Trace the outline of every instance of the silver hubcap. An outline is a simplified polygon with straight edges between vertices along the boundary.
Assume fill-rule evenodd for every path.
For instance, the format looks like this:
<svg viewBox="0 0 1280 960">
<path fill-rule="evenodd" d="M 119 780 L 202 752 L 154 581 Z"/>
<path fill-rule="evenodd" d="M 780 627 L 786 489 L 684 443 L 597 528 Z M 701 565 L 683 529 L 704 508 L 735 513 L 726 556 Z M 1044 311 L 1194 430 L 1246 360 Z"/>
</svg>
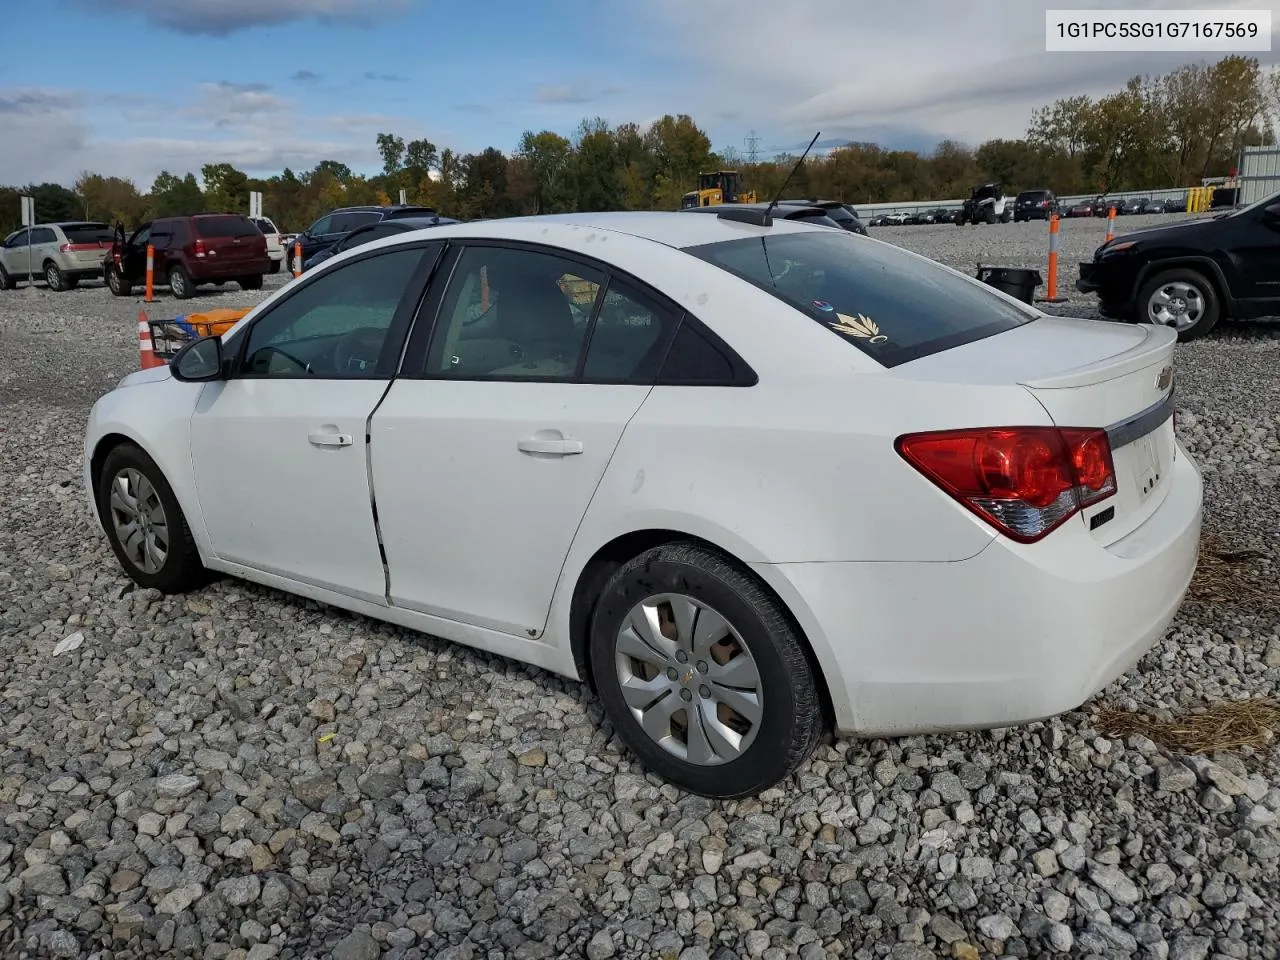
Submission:
<svg viewBox="0 0 1280 960">
<path fill-rule="evenodd" d="M 59 276 L 57 268 L 52 264 L 46 268 L 46 279 L 47 285 L 51 288 L 55 288 L 59 286 Z"/>
<path fill-rule="evenodd" d="M 682 760 L 699 765 L 715 765 L 735 759 L 751 746 L 763 717 L 763 698 L 759 671 L 751 653 L 733 626 L 715 610 L 688 596 L 674 593 L 651 596 L 632 608 L 616 636 L 615 667 L 623 698 L 645 733 L 667 751 Z"/>
<path fill-rule="evenodd" d="M 175 271 L 171 276 L 170 280 L 171 288 L 175 295 L 181 296 L 185 290 L 185 279 L 182 273 Z"/>
<path fill-rule="evenodd" d="M 1201 291 L 1190 283 L 1179 281 L 1164 285 L 1153 293 L 1148 304 L 1148 318 L 1151 323 L 1171 326 L 1180 331 L 1188 329 L 1200 320 L 1205 310 L 1205 302 Z"/>
<path fill-rule="evenodd" d="M 135 567 L 148 574 L 155 574 L 164 566 L 169 546 L 169 536 L 165 511 L 156 491 L 147 478 L 136 469 L 127 468 L 116 474 L 111 486 L 109 506 L 114 533 L 126 556 Z"/>
</svg>

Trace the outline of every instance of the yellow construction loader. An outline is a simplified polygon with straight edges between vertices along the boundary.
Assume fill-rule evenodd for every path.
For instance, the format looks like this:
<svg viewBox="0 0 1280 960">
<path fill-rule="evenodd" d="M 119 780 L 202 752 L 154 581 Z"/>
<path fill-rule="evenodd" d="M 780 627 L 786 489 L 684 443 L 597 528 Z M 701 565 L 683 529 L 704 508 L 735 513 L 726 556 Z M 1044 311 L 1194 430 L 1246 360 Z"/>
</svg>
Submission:
<svg viewBox="0 0 1280 960">
<path fill-rule="evenodd" d="M 754 191 L 744 192 L 740 190 L 739 172 L 735 171 L 718 171 L 711 173 L 700 173 L 698 179 L 698 189 L 684 194 L 681 201 L 681 209 L 727 203 L 757 203 L 757 197 Z"/>
</svg>

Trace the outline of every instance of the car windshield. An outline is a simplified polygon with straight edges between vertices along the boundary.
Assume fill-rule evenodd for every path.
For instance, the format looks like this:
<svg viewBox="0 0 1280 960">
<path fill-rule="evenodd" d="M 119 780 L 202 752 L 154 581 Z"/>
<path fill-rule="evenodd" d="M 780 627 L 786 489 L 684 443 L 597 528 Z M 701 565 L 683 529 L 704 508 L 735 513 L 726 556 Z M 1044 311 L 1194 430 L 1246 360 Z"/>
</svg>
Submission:
<svg viewBox="0 0 1280 960">
<path fill-rule="evenodd" d="M 1226 215 L 1228 217 L 1236 217 L 1262 207 L 1275 203 L 1280 202 L 1280 193 L 1276 193 L 1262 198 L 1246 206 L 1232 212 Z"/>
<path fill-rule="evenodd" d="M 64 224 L 61 229 L 70 244 L 81 244 L 110 243 L 113 238 L 111 229 L 108 225 L 101 223 Z"/>
<path fill-rule="evenodd" d="M 996 294 L 991 288 L 929 260 L 887 244 L 844 231 L 789 233 L 724 241 L 685 248 L 687 252 L 768 291 L 889 367 L 1015 328 L 1036 318 L 1038 313 Z"/>
<path fill-rule="evenodd" d="M 205 238 L 226 238 L 231 237 L 254 236 L 262 233 L 248 218 L 239 216 L 227 216 L 223 217 L 199 217 L 195 218 L 196 231 L 199 236 Z"/>
</svg>

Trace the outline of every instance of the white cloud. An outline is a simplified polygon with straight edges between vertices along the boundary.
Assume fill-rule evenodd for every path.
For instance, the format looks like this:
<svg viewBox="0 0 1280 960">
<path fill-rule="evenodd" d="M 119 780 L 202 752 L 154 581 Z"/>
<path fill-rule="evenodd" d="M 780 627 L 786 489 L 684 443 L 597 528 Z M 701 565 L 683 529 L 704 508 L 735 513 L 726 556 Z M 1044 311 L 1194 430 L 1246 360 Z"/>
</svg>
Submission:
<svg viewBox="0 0 1280 960">
<path fill-rule="evenodd" d="M 696 78 L 688 84 L 689 110 L 701 123 L 731 109 L 743 114 L 770 141 L 805 144 L 814 130 L 822 129 L 823 141 L 836 136 L 870 140 L 896 130 L 910 140 L 950 137 L 973 144 L 994 137 L 1022 137 L 1035 107 L 1075 93 L 1098 95 L 1116 90 L 1133 74 L 1160 74 L 1188 61 L 1217 59 L 1221 54 L 1045 53 L 1045 9 L 1111 9 L 1115 0 L 1074 0 L 1069 4 L 998 0 L 896 0 L 893 4 L 835 0 L 792 0 L 777 16 L 743 16 L 740 0 L 650 0 L 636 9 L 653 18 L 666 49 L 683 53 Z M 1130 0 L 1123 6 L 1165 9 L 1272 9 L 1275 25 L 1280 27 L 1280 4 L 1243 0 Z M 1275 53 L 1258 53 L 1263 63 L 1276 61 Z"/>
<path fill-rule="evenodd" d="M 123 11 L 140 15 L 163 28 L 184 34 L 226 36 L 243 30 L 300 20 L 363 24 L 399 14 L 409 7 L 411 0 L 182 0 L 112 0 L 108 7 L 113 16 Z M 97 0 L 74 0 L 80 7 L 102 11 L 103 5 Z"/>
<path fill-rule="evenodd" d="M 133 99 L 128 106 L 136 136 L 120 137 L 96 133 L 89 122 L 90 113 L 119 108 L 111 96 L 95 102 L 77 93 L 43 89 L 0 90 L 0 121 L 7 134 L 0 138 L 0 184 L 22 184 L 47 180 L 70 185 L 83 169 L 130 178 L 144 191 L 162 169 L 179 174 L 198 173 L 204 163 L 228 162 L 253 174 L 273 175 L 289 165 L 296 171 L 310 169 L 322 159 L 334 159 L 355 167 L 375 166 L 377 157 L 371 134 L 352 117 L 298 122 L 290 104 L 257 85 L 209 84 L 194 104 L 180 105 Z"/>
</svg>

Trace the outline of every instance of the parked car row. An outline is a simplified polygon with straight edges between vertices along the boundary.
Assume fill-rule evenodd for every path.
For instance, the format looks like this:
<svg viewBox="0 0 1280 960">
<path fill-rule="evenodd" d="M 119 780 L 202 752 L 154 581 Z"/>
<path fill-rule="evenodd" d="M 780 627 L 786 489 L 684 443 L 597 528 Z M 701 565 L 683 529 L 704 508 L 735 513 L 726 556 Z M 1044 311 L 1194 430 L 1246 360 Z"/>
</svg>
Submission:
<svg viewBox="0 0 1280 960">
<path fill-rule="evenodd" d="M 0 290 L 9 289 L 27 278 L 43 280 L 51 291 L 73 290 L 82 279 L 101 279 L 117 296 L 126 297 L 146 281 L 148 245 L 153 251 L 153 285 L 168 286 L 176 299 L 189 299 L 200 285 L 236 282 L 244 289 L 261 289 L 264 274 L 276 274 L 285 266 L 293 273 L 296 243 L 302 246 L 303 264 L 307 268 L 336 253 L 393 233 L 456 222 L 422 206 L 399 205 L 384 207 L 368 206 L 341 208 L 322 217 L 300 234 L 284 234 L 269 217 L 248 217 L 236 214 L 210 214 L 157 218 L 127 233 L 123 224 L 110 225 L 90 220 L 40 224 L 13 232 L 0 245 Z"/>
</svg>

